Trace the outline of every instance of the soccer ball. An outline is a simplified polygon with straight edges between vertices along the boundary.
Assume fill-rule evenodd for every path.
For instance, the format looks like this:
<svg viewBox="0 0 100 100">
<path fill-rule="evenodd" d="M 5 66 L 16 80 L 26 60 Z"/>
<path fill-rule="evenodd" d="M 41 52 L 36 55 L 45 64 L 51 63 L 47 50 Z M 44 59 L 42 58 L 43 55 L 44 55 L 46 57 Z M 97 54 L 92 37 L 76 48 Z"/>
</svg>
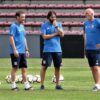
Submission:
<svg viewBox="0 0 100 100">
<path fill-rule="evenodd" d="M 37 77 L 35 76 L 33 76 L 33 82 L 36 82 L 37 81 Z"/>
<path fill-rule="evenodd" d="M 5 78 L 5 79 L 7 83 L 11 83 L 11 75 L 7 75 Z"/>
<path fill-rule="evenodd" d="M 28 82 L 33 83 L 33 76 L 31 75 L 27 75 L 27 78 Z"/>
<path fill-rule="evenodd" d="M 18 83 L 18 77 L 19 79 L 18 74 L 15 79 L 15 82 Z"/>
<path fill-rule="evenodd" d="M 63 75 L 60 75 L 59 81 L 64 81 L 64 79 Z M 56 83 L 56 79 L 55 74 L 52 79 L 53 80 L 51 81 Z"/>
<path fill-rule="evenodd" d="M 5 78 L 5 79 L 7 83 L 11 83 L 11 75 L 7 75 Z M 16 84 L 19 80 L 18 81 L 18 76 L 16 76 L 15 80 Z"/>
<path fill-rule="evenodd" d="M 35 75 L 36 79 L 37 78 L 36 82 L 39 83 L 41 82 L 41 78 L 40 75 Z"/>
<path fill-rule="evenodd" d="M 22 75 L 17 75 L 18 79 L 18 83 L 23 83 Z"/>
</svg>

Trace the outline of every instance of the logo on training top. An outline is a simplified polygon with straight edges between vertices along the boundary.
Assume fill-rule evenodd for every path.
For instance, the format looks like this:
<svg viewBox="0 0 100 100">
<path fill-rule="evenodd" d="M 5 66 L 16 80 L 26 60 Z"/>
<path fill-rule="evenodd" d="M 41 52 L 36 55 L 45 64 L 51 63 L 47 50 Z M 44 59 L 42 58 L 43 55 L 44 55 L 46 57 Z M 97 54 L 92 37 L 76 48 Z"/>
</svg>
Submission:
<svg viewBox="0 0 100 100">
<path fill-rule="evenodd" d="M 91 26 L 85 26 L 86 30 L 88 28 L 94 28 L 94 27 L 93 23 Z"/>
<path fill-rule="evenodd" d="M 91 28 L 94 28 L 94 25 L 91 25 Z"/>
<path fill-rule="evenodd" d="M 26 32 L 24 31 L 26 30 L 22 29 L 17 30 L 20 32 Z"/>
<path fill-rule="evenodd" d="M 48 30 L 51 28 L 47 27 L 47 31 Z"/>
</svg>

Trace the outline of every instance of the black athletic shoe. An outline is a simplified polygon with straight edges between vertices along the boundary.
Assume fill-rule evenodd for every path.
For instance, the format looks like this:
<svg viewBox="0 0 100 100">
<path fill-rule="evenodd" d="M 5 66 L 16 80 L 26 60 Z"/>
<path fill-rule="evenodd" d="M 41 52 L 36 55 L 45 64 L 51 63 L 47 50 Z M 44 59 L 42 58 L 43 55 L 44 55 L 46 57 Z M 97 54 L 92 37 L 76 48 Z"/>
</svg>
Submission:
<svg viewBox="0 0 100 100">
<path fill-rule="evenodd" d="M 40 90 L 44 90 L 45 89 L 44 85 L 41 85 Z"/>
<path fill-rule="evenodd" d="M 58 85 L 56 87 L 57 90 L 63 90 L 62 86 Z"/>
<path fill-rule="evenodd" d="M 15 91 L 19 91 L 19 88 L 17 87 L 13 88 L 10 90 Z"/>
<path fill-rule="evenodd" d="M 30 88 L 26 88 L 23 90 L 29 91 L 30 90 L 34 90 L 34 88 L 32 87 L 28 87 Z"/>
</svg>

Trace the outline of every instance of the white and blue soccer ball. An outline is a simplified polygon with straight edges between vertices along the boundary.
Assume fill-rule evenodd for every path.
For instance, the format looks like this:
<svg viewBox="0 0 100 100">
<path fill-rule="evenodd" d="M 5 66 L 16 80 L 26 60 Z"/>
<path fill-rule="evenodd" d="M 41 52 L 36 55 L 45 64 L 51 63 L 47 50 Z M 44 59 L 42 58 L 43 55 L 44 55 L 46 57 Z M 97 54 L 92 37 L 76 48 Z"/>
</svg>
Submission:
<svg viewBox="0 0 100 100">
<path fill-rule="evenodd" d="M 27 78 L 28 82 L 33 83 L 33 75 L 27 75 Z"/>
<path fill-rule="evenodd" d="M 37 76 L 33 75 L 33 83 L 37 81 Z"/>
<path fill-rule="evenodd" d="M 7 83 L 11 83 L 11 75 L 7 75 L 5 78 L 5 79 Z"/>
<path fill-rule="evenodd" d="M 18 79 L 18 83 L 23 83 L 22 75 L 17 75 Z"/>
<path fill-rule="evenodd" d="M 18 78 L 19 80 L 18 74 L 15 79 L 15 82 L 18 83 Z"/>
<path fill-rule="evenodd" d="M 62 75 L 60 75 L 59 81 L 64 81 L 64 76 Z M 55 74 L 52 79 L 53 80 L 51 81 L 56 83 L 56 79 Z"/>
<path fill-rule="evenodd" d="M 41 81 L 40 75 L 34 75 L 34 76 L 30 74 L 28 75 L 27 76 L 27 81 L 31 83 L 37 82 L 38 83 L 42 82 Z M 22 75 L 16 75 L 16 77 L 15 82 L 18 83 L 23 83 Z M 5 79 L 7 83 L 11 83 L 11 75 L 7 75 L 5 78 Z"/>
<path fill-rule="evenodd" d="M 39 83 L 41 82 L 41 78 L 40 75 L 35 75 L 36 79 L 36 82 Z"/>
<path fill-rule="evenodd" d="M 7 83 L 11 83 L 12 82 L 11 77 L 11 75 L 7 75 L 5 78 L 5 79 Z M 16 76 L 15 81 L 17 84 L 18 80 L 18 76 Z"/>
</svg>

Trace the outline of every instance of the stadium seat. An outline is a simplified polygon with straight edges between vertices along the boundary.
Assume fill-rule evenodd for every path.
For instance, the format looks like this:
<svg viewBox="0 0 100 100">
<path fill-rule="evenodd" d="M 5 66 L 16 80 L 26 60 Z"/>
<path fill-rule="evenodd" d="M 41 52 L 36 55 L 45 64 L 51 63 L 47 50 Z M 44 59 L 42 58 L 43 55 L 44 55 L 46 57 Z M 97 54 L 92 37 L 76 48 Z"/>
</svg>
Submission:
<svg viewBox="0 0 100 100">
<path fill-rule="evenodd" d="M 83 24 L 83 22 L 63 22 L 63 24 L 62 22 L 63 26 L 82 26 Z M 36 26 L 36 27 L 40 26 L 43 22 L 27 22 L 23 25 L 28 26 Z M 7 26 L 11 25 L 12 22 L 0 22 L 0 26 Z"/>
<path fill-rule="evenodd" d="M 72 31 L 65 30 L 65 32 L 64 30 L 65 35 L 83 35 L 83 31 L 72 30 Z"/>
<path fill-rule="evenodd" d="M 15 9 L 19 8 L 22 9 L 22 8 L 29 9 L 53 9 L 51 8 L 56 9 L 82 9 L 89 8 L 100 9 L 100 4 L 85 4 L 87 5 L 81 4 L 76 4 L 78 5 L 72 4 L 19 4 L 21 5 L 17 4 L 11 4 L 13 5 L 7 4 L 2 4 L 4 5 L 0 4 L 0 9 L 9 9 L 7 8 L 12 9 L 12 8 Z"/>
<path fill-rule="evenodd" d="M 81 18 L 79 17 L 84 18 L 85 17 L 83 13 L 57 13 L 57 16 L 62 18 L 66 17 L 64 18 Z M 44 18 L 48 15 L 45 13 L 26 13 L 26 16 L 29 17 L 39 17 L 42 18 L 40 17 Z M 4 12 L 0 13 L 0 17 L 15 17 L 15 13 L 2 13 Z M 95 13 L 96 18 L 97 17 L 100 17 L 100 13 Z"/>
<path fill-rule="evenodd" d="M 70 31 L 66 30 L 64 31 L 65 35 L 83 35 L 83 32 L 81 31 L 74 30 Z M 40 34 L 42 33 L 38 30 L 33 30 L 35 31 L 30 30 L 26 30 L 26 33 L 29 34 Z M 8 34 L 9 32 L 9 30 L 0 30 L 0 34 Z"/>
<path fill-rule="evenodd" d="M 25 22 L 26 29 L 28 29 L 27 33 L 31 34 L 38 33 L 40 32 L 38 31 L 42 23 L 42 21 L 43 21 L 45 20 L 41 18 L 46 18 L 47 14 L 47 12 L 43 10 L 47 10 L 48 11 L 50 9 L 57 9 L 57 16 L 59 19 L 60 17 L 63 22 L 64 29 L 66 30 L 65 33 L 68 34 L 81 34 L 81 32 L 79 31 L 83 24 L 83 22 L 80 22 L 84 20 L 83 18 L 85 18 L 84 14 L 82 13 L 80 9 L 84 10 L 85 9 L 91 7 L 91 8 L 100 9 L 100 4 L 85 4 L 87 5 L 83 4 L 19 4 L 21 5 L 17 4 L 0 4 L 0 9 L 3 9 L 0 13 L 0 19 L 1 17 L 0 26 L 1 27 L 4 29 L 8 29 L 8 28 L 11 24 L 13 20 L 15 17 L 15 11 L 16 11 L 20 9 L 24 9 L 26 12 L 26 17 L 28 18 L 26 24 Z M 8 31 L 9 30 L 5 31 L 0 30 L 0 34 L 3 33 L 7 33 Z M 96 17 L 100 17 L 100 13 L 96 13 L 95 15 Z M 61 11 L 63 8 L 63 10 L 67 9 L 69 12 L 66 11 Z M 70 12 L 71 11 L 69 10 L 73 10 L 74 8 L 75 12 Z M 10 10 L 14 10 L 9 13 L 8 10 L 8 9 Z M 79 12 L 75 10 L 75 9 L 80 10 Z M 32 30 L 36 30 L 37 31 L 32 31 Z M 74 31 L 76 30 L 78 29 L 78 31 Z M 62 19 L 65 18 L 65 20 Z M 80 20 L 77 19 L 80 18 Z M 38 11 L 39 9 L 39 13 Z M 4 10 L 4 13 L 3 11 Z"/>
<path fill-rule="evenodd" d="M 75 27 L 79 26 L 79 27 L 83 25 L 83 23 L 81 22 L 63 22 L 63 26 L 77 26 Z"/>
<path fill-rule="evenodd" d="M 27 22 L 26 21 L 25 26 L 31 26 L 32 27 L 33 26 L 38 27 L 43 23 L 41 22 Z"/>
<path fill-rule="evenodd" d="M 57 13 L 57 16 L 60 17 L 84 17 L 84 14 L 78 13 Z M 45 13 L 27 13 L 26 16 L 29 17 L 46 17 L 47 14 Z M 15 15 L 15 13 L 0 13 L 0 17 L 14 17 Z M 98 12 L 97 16 L 100 16 L 100 14 Z"/>
</svg>

